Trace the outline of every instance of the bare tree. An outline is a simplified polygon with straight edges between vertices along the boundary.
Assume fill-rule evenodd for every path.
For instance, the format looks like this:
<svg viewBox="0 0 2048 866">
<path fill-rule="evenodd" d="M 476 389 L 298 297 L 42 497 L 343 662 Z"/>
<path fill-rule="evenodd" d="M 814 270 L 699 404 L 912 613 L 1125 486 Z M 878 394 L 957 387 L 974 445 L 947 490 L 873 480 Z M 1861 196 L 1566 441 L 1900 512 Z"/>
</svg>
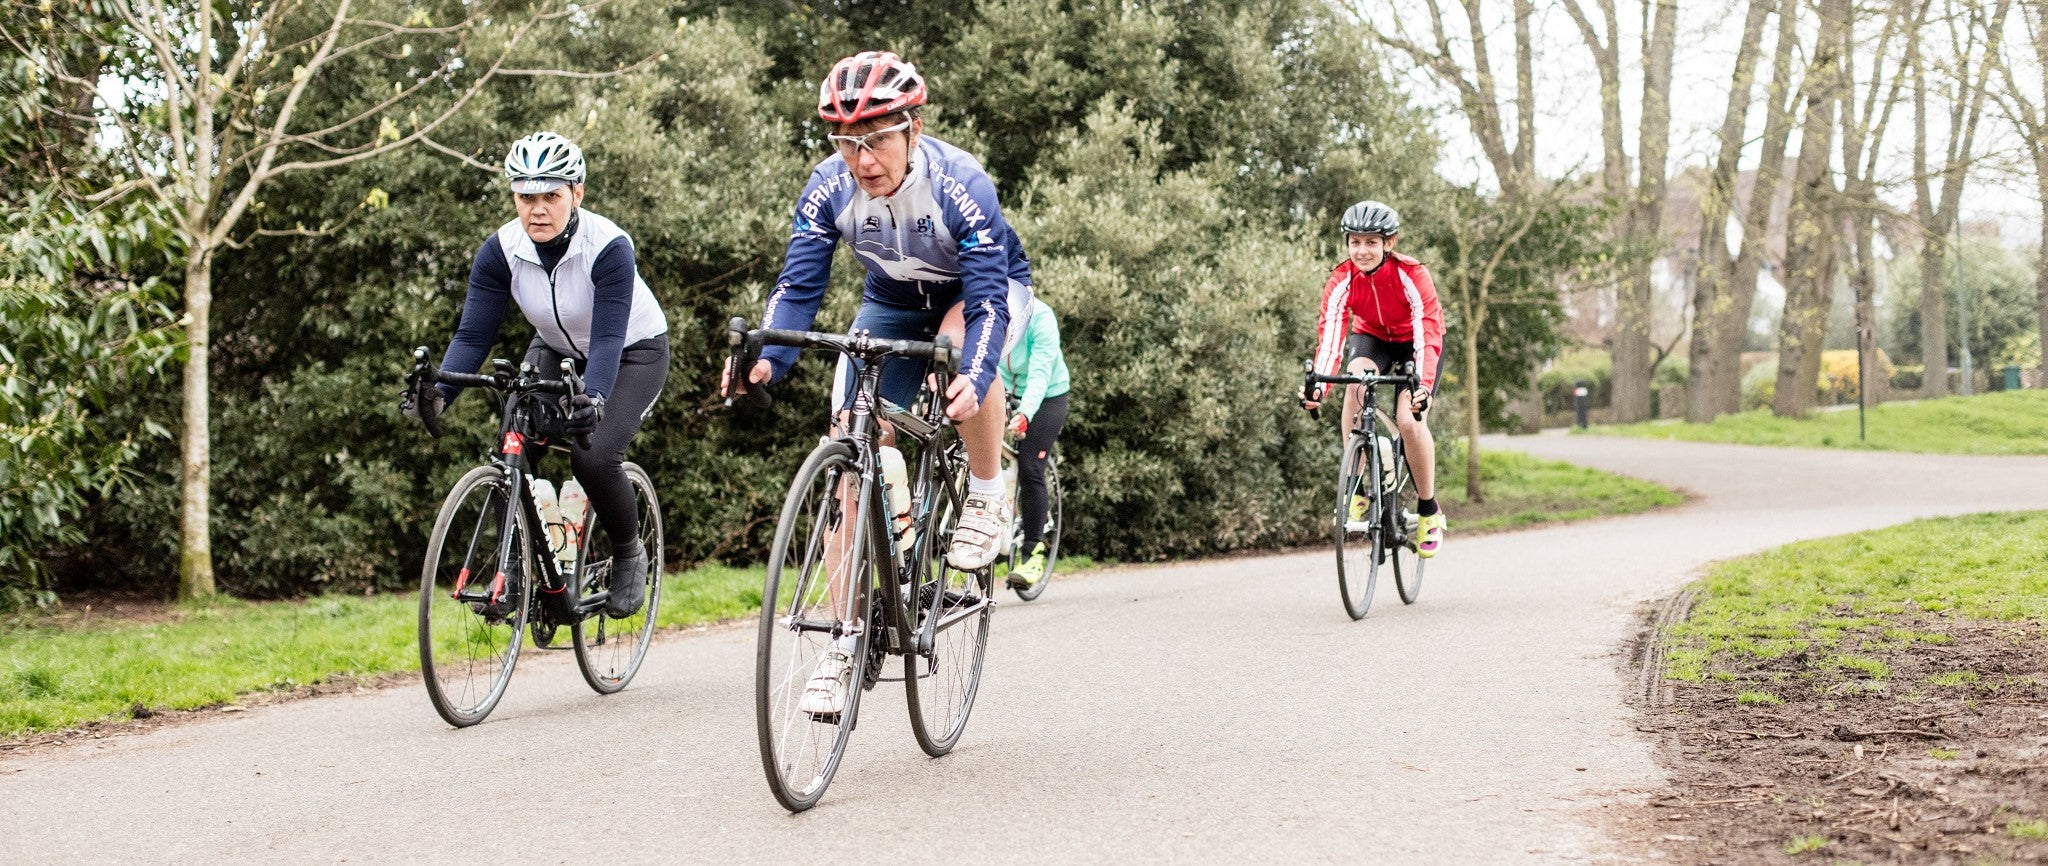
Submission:
<svg viewBox="0 0 2048 866">
<path fill-rule="evenodd" d="M 1694 294 L 1687 419 L 1697 424 L 1711 421 L 1715 416 L 1740 410 L 1740 359 L 1764 253 L 1764 240 L 1782 173 L 1795 101 L 1800 95 L 1794 80 L 1793 58 L 1798 48 L 1798 0 L 1754 0 L 1745 21 L 1744 48 L 1758 42 L 1765 17 L 1775 10 L 1778 20 L 1772 74 L 1766 94 L 1766 121 L 1760 144 L 1761 154 L 1739 227 L 1740 242 L 1733 256 L 1727 253 L 1727 223 L 1735 205 L 1737 177 L 1751 95 L 1755 56 L 1744 57 L 1740 49 L 1719 137 L 1720 147 L 1703 201 L 1700 276 Z"/>
<path fill-rule="evenodd" d="M 1849 86 L 1846 70 L 1851 10 L 1850 0 L 1822 0 L 1819 9 L 1819 34 L 1804 88 L 1806 104 L 1787 227 L 1786 250 L 1786 304 L 1780 324 L 1780 355 L 1773 409 L 1778 416 L 1799 417 L 1810 409 L 1814 400 L 1827 312 L 1831 302 L 1840 246 L 1836 230 L 1839 192 L 1832 162 L 1838 105 Z"/>
<path fill-rule="evenodd" d="M 605 0 L 575 6 L 558 1 L 465 3 L 469 16 L 452 24 L 436 24 L 421 6 L 407 12 L 365 0 L 269 0 L 234 4 L 207 0 L 110 0 L 104 5 L 123 27 L 102 46 L 109 57 L 134 58 L 126 101 L 100 99 L 88 119 L 112 132 L 127 178 L 99 194 L 104 200 L 135 193 L 152 197 L 170 211 L 184 246 L 184 324 L 188 353 L 183 386 L 180 598 L 204 598 L 215 593 L 210 541 L 209 351 L 211 344 L 211 269 L 218 253 L 252 234 L 312 234 L 321 229 L 253 229 L 236 236 L 267 183 L 286 174 L 340 168 L 420 143 L 448 151 L 430 137 L 497 77 L 598 74 L 515 68 L 508 64 L 539 26 L 594 14 Z M 362 111 L 335 122 L 305 123 L 302 99 L 321 76 L 354 74 L 350 61 L 373 52 L 411 57 L 416 43 L 436 46 L 408 76 L 395 80 Z M 34 49 L 32 35 L 8 31 L 3 38 L 51 80 L 81 85 L 82 79 Z"/>
<path fill-rule="evenodd" d="M 1918 29 L 1931 3 L 1926 0 L 1898 0 L 1884 9 L 1882 30 L 1872 57 L 1864 98 L 1859 107 L 1853 87 L 1842 90 L 1842 123 L 1844 179 L 1843 206 L 1850 284 L 1854 292 L 1857 348 L 1861 354 L 1875 351 L 1876 232 L 1874 222 L 1883 210 L 1877 199 L 1877 165 L 1892 113 L 1898 102 L 1906 77 L 1907 65 L 1901 62 L 1885 86 L 1885 66 L 1892 42 L 1903 28 Z M 1864 363 L 1859 373 L 1858 390 L 1860 399 L 1873 402 L 1883 390 L 1877 387 L 1880 370 L 1875 363 Z M 1847 78 L 1853 84 L 1856 78 L 1855 52 L 1853 44 L 1844 47 Z M 1854 42 L 1853 26 L 1844 36 Z"/>
<path fill-rule="evenodd" d="M 1997 0 L 1987 23 L 1982 17 L 1982 6 L 1970 2 L 1958 10 L 1956 0 L 1950 0 L 1944 19 L 1955 54 L 1951 68 L 1947 69 L 1949 110 L 1943 160 L 1938 168 L 1928 164 L 1927 61 L 1922 46 L 1922 27 L 1909 32 L 1907 53 L 1912 59 L 1915 110 L 1914 153 L 1915 211 L 1920 222 L 1923 245 L 1920 257 L 1920 302 L 1923 373 L 1922 395 L 1931 399 L 1947 395 L 1948 340 L 1945 271 L 1949 232 L 1955 227 L 1965 180 L 1973 158 L 1975 137 L 1988 87 L 1988 78 L 1998 56 L 2010 0 Z M 1929 183 L 1937 172 L 1942 180 L 1938 200 Z"/>
<path fill-rule="evenodd" d="M 1639 421 L 1649 416 L 1654 347 L 1651 340 L 1652 254 L 1658 247 L 1667 182 L 1672 66 L 1676 40 L 1677 0 L 1645 0 L 1644 17 L 1650 20 L 1642 35 L 1641 56 L 1644 72 L 1635 182 L 1629 181 L 1629 159 L 1625 150 L 1621 106 L 1621 55 L 1616 0 L 1596 0 L 1601 26 L 1597 26 L 1577 0 L 1563 3 L 1593 58 L 1600 77 L 1604 165 L 1602 177 L 1608 195 L 1625 204 L 1615 229 L 1631 256 L 1617 289 L 1617 318 L 1612 347 L 1612 408 L 1617 422 Z"/>
<path fill-rule="evenodd" d="M 1511 138 L 1502 111 L 1503 104 L 1493 69 L 1483 0 L 1456 0 L 1462 13 L 1468 46 L 1462 53 L 1454 47 L 1454 30 L 1438 0 L 1424 0 L 1428 12 L 1426 41 L 1410 33 L 1405 19 L 1394 15 L 1389 25 L 1368 28 L 1380 45 L 1400 51 L 1457 94 L 1462 113 L 1495 174 L 1505 199 L 1515 200 L 1527 195 L 1535 181 L 1535 148 L 1533 67 L 1534 45 L 1528 23 L 1534 12 L 1530 0 L 1513 0 L 1516 81 L 1514 134 Z M 1372 4 L 1354 0 L 1354 13 L 1363 20 L 1374 21 Z"/>
<path fill-rule="evenodd" d="M 2048 372 L 2048 0 L 2021 0 L 2023 22 L 2029 36 L 2034 76 L 2027 76 L 2025 67 L 2005 58 L 2002 53 L 1991 56 L 1998 63 L 2002 87 L 1993 91 L 2005 115 L 2021 133 L 2023 148 L 2032 161 L 2041 221 L 2041 242 L 2036 258 L 2036 312 L 2041 339 L 2042 369 Z"/>
</svg>

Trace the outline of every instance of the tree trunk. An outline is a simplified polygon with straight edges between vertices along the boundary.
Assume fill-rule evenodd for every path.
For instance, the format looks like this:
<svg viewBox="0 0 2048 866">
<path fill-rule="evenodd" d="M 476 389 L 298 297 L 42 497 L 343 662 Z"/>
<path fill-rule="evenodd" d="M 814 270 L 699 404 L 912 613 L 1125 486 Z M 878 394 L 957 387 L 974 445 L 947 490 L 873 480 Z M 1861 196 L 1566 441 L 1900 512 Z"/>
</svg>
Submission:
<svg viewBox="0 0 2048 866">
<path fill-rule="evenodd" d="M 1843 81 L 1842 30 L 1848 27 L 1849 0 L 1823 0 L 1818 42 L 1805 84 L 1806 107 L 1786 236 L 1786 304 L 1780 327 L 1780 356 L 1773 411 L 1781 417 L 1801 417 L 1813 406 L 1816 396 L 1818 366 L 1837 265 L 1837 188 L 1830 162 Z"/>
<path fill-rule="evenodd" d="M 1948 369 L 1945 284 L 1944 280 L 1947 237 L 1944 232 L 1927 234 L 1920 258 L 1920 276 L 1921 354 L 1924 370 L 1921 394 L 1923 398 L 1931 399 L 1944 397 L 1948 395 L 1947 374 Z"/>
<path fill-rule="evenodd" d="M 1730 275 L 1727 301 L 1718 312 L 1722 318 L 1713 326 L 1714 351 L 1720 359 L 1709 397 L 1720 415 L 1741 412 L 1741 355 L 1748 336 L 1749 318 L 1757 289 L 1759 270 L 1765 265 L 1765 237 L 1768 232 L 1777 189 L 1783 178 L 1784 160 L 1798 92 L 1792 86 L 1792 59 L 1798 52 L 1797 14 L 1800 4 L 1788 1 L 1779 8 L 1780 19 L 1760 159 L 1741 225 L 1742 236 Z"/>
<path fill-rule="evenodd" d="M 1480 438 L 1481 432 L 1478 378 L 1478 350 L 1477 335 L 1484 318 L 1484 309 L 1475 312 L 1464 329 L 1463 345 L 1464 379 L 1469 384 L 1466 388 L 1466 425 L 1467 429 L 1466 492 L 1468 502 L 1479 503 L 1485 502 L 1480 473 Z"/>
<path fill-rule="evenodd" d="M 182 504 L 179 599 L 187 600 L 203 599 L 216 594 L 210 546 L 210 457 L 209 384 L 210 251 L 195 244 L 185 270 L 186 328 L 188 357 L 183 385 Z"/>
<path fill-rule="evenodd" d="M 2041 213 L 2041 243 L 2037 250 L 2036 273 L 2037 285 L 2037 324 L 2041 339 L 2041 375 L 2048 378 L 2048 159 L 2039 159 L 2037 163 L 2037 186 L 2039 190 Z"/>
<path fill-rule="evenodd" d="M 1640 160 L 1629 229 L 1641 259 L 1632 264 L 1617 305 L 1617 323 L 1612 361 L 1612 405 L 1616 421 L 1623 423 L 1645 420 L 1650 417 L 1653 341 L 1651 332 L 1653 298 L 1650 253 L 1664 249 L 1660 239 L 1662 211 L 1665 199 L 1670 117 L 1670 91 L 1677 16 L 1677 0 L 1655 0 L 1654 23 L 1644 43 L 1644 85 L 1638 145 Z"/>
<path fill-rule="evenodd" d="M 1711 384 L 1720 380 L 1722 366 L 1736 366 L 1736 360 L 1715 353 L 1717 329 L 1724 316 L 1723 308 L 1732 302 L 1727 293 L 1733 262 L 1726 249 L 1726 224 L 1733 210 L 1736 175 L 1751 98 L 1763 24 L 1777 0 L 1750 0 L 1730 91 L 1719 134 L 1720 150 L 1702 198 L 1702 223 L 1699 245 L 1699 262 L 1694 283 L 1686 413 L 1688 423 L 1708 423 L 1720 413 Z"/>
</svg>

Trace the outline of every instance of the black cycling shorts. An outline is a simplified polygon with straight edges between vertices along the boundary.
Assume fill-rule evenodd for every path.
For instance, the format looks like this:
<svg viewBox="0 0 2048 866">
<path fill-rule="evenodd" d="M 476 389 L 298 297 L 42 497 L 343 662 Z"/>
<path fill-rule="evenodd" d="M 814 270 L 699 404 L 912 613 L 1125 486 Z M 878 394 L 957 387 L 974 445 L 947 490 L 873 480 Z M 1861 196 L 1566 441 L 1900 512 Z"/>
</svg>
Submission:
<svg viewBox="0 0 2048 866">
<path fill-rule="evenodd" d="M 1412 365 L 1415 359 L 1415 346 L 1413 342 L 1395 342 L 1385 341 L 1367 333 L 1355 333 L 1346 337 L 1343 370 L 1348 373 L 1351 360 L 1365 357 L 1381 374 L 1396 375 Z M 1396 393 L 1408 391 L 1407 387 L 1401 387 Z"/>
</svg>

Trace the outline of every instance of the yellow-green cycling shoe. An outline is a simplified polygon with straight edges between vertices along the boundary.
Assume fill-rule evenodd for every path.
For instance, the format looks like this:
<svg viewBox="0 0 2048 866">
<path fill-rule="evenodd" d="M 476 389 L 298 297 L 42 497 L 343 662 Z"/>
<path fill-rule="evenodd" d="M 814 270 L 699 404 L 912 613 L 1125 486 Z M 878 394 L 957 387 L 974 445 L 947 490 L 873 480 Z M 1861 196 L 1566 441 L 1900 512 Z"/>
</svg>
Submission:
<svg viewBox="0 0 2048 866">
<path fill-rule="evenodd" d="M 1013 588 L 1028 589 L 1043 580 L 1047 564 L 1045 547 L 1042 542 L 1032 546 L 1030 555 L 1009 574 L 1005 584 Z"/>
<path fill-rule="evenodd" d="M 1436 555 L 1441 547 L 1448 524 L 1443 512 L 1432 515 L 1420 517 L 1418 523 L 1418 539 L 1417 551 L 1420 558 L 1430 558 Z"/>
</svg>

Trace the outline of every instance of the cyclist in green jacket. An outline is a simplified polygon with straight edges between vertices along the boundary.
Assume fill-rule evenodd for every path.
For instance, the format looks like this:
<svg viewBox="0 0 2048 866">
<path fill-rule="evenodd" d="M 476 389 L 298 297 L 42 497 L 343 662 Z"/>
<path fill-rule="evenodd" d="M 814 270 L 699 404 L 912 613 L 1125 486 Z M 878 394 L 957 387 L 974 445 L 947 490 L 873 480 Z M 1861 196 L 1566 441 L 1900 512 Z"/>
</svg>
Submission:
<svg viewBox="0 0 2048 866">
<path fill-rule="evenodd" d="M 1049 502 L 1045 478 L 1046 466 L 1054 444 L 1067 419 L 1070 372 L 1063 355 L 1056 316 L 1041 298 L 1034 301 L 1022 334 L 1005 355 L 999 369 L 1006 391 L 1020 396 L 1017 409 L 1008 426 L 1022 440 L 1017 444 L 1018 512 L 1023 527 L 1022 548 L 1024 560 L 1008 578 L 1011 584 L 1028 588 L 1044 578 L 1046 561 L 1043 537 L 1048 518 Z"/>
</svg>

